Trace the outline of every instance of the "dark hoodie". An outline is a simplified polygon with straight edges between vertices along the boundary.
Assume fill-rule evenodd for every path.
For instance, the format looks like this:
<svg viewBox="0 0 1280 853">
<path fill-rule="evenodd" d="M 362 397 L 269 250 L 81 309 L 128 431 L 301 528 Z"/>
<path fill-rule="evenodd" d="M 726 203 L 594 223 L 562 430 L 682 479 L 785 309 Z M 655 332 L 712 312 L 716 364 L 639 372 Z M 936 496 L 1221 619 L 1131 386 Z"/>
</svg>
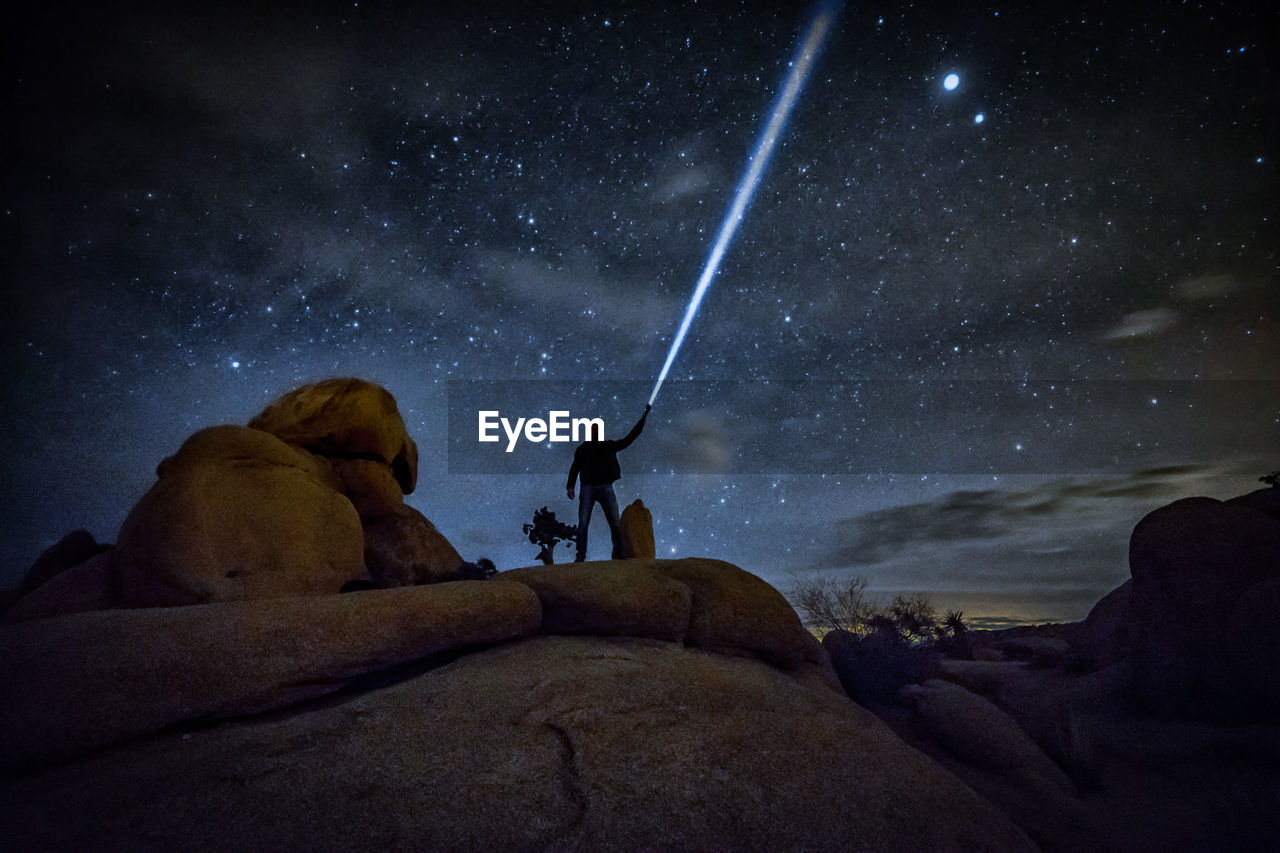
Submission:
<svg viewBox="0 0 1280 853">
<path fill-rule="evenodd" d="M 583 487 L 610 484 L 620 478 L 621 474 L 616 454 L 629 446 L 642 432 L 648 412 L 646 412 L 622 440 L 587 441 L 581 444 L 575 449 L 573 462 L 568 475 L 567 489 L 573 489 L 580 474 Z"/>
</svg>

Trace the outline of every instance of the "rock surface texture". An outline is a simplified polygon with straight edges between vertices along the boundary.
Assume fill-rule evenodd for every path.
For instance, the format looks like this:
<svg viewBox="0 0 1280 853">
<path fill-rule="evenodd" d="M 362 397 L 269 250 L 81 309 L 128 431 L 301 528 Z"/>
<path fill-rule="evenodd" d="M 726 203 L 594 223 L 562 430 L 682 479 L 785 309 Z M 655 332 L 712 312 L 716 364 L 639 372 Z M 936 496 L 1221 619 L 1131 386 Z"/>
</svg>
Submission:
<svg viewBox="0 0 1280 853">
<path fill-rule="evenodd" d="M 332 470 L 321 460 L 266 433 L 245 427 L 221 426 L 199 431 L 158 467 L 159 480 L 136 505 L 123 523 L 112 559 L 124 604 L 131 606 L 166 606 L 280 596 L 335 593 L 348 581 L 364 576 L 363 539 L 359 517 L 352 503 L 335 490 Z"/>
<path fill-rule="evenodd" d="M 0 628 L 4 754 L 20 756 L 0 790 L 6 804 L 2 839 L 22 849 L 349 850 L 688 850 L 839 849 L 1034 850 L 1008 818 L 840 693 L 795 614 L 773 588 L 730 564 L 707 560 L 653 560 L 520 569 L 491 580 L 326 596 L 74 615 Z"/>
<path fill-rule="evenodd" d="M 622 531 L 621 550 L 620 558 L 645 558 L 652 559 L 656 557 L 656 550 L 652 514 L 638 498 L 622 510 L 620 518 L 620 526 Z"/>
</svg>

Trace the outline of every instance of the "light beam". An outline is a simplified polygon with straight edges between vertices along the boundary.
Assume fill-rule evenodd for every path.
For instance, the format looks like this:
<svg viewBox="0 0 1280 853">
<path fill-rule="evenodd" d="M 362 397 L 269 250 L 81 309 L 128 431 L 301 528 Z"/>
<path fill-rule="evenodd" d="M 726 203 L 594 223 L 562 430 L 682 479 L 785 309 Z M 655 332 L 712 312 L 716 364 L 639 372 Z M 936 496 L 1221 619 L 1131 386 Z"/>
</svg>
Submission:
<svg viewBox="0 0 1280 853">
<path fill-rule="evenodd" d="M 838 7 L 825 6 L 814 19 L 790 64 L 791 68 L 768 121 L 749 160 L 746 172 L 737 187 L 731 204 L 721 224 L 710 252 L 648 402 L 652 405 L 675 359 L 703 299 L 744 216 L 793 107 L 838 11 Z"/>
</svg>

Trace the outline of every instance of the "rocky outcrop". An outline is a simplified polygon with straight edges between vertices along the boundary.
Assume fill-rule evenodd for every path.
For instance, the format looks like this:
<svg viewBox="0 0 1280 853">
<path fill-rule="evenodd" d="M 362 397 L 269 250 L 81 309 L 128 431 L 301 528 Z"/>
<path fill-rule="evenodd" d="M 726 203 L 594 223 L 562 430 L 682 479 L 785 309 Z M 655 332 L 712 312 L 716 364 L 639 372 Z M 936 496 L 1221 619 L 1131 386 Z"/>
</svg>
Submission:
<svg viewBox="0 0 1280 853">
<path fill-rule="evenodd" d="M 620 518 L 620 525 L 622 533 L 620 546 L 621 552 L 619 556 L 623 558 L 635 558 L 652 559 L 656 557 L 656 550 L 652 514 L 645 506 L 641 500 L 637 499 L 623 509 Z"/>
<path fill-rule="evenodd" d="M 843 697 L 758 661 L 731 658 L 652 640 L 579 636 L 537 638 L 473 653 L 403 682 L 282 716 L 242 721 L 194 732 L 166 734 L 3 784 L 10 836 L 24 847 L 88 850 L 145 832 L 146 843 L 160 850 L 348 850 L 352 849 L 497 850 L 845 850 L 859 849 L 1030 850 L 1035 848 L 1002 814 Z"/>
<path fill-rule="evenodd" d="M 29 569 L 23 579 L 21 588 L 24 593 L 29 592 L 64 571 L 79 565 L 111 548 L 113 546 L 99 544 L 89 532 L 81 529 L 70 532 L 59 541 L 42 552 Z"/>
<path fill-rule="evenodd" d="M 109 609 L 123 606 L 110 552 L 105 552 L 74 567 L 61 572 L 18 599 L 0 617 L 0 623 L 18 622 L 80 612 Z"/>
<path fill-rule="evenodd" d="M 246 716 L 335 691 L 356 676 L 444 651 L 504 640 L 538 631 L 541 611 L 536 596 L 521 584 L 460 582 L 429 587 L 369 591 L 351 594 L 218 603 L 181 607 L 114 610 L 27 622 L 0 628 L 0 769 L 9 771 L 43 764 L 154 732 L 177 723 Z"/>
<path fill-rule="evenodd" d="M 364 576 L 363 539 L 359 518 L 352 504 L 336 490 L 333 471 L 321 460 L 262 431 L 237 426 L 221 426 L 199 431 L 158 468 L 159 480 L 131 511 L 121 528 L 113 562 L 123 603 L 130 606 L 165 606 L 256 598 L 335 593 L 348 581 Z"/>
<path fill-rule="evenodd" d="M 413 507 L 404 504 L 394 512 L 364 522 L 364 559 L 370 576 L 378 586 L 387 587 L 465 579 L 464 561 L 456 550 L 428 519 Z"/>
<path fill-rule="evenodd" d="M 1132 649 L 1129 612 L 1132 581 L 1127 580 L 1096 603 L 1086 618 L 1073 632 L 1071 643 L 1080 657 L 1081 664 L 1090 669 L 1099 669 L 1114 665 L 1127 656 Z"/>
<path fill-rule="evenodd" d="M 1215 697 L 1261 696 L 1271 701 L 1280 701 L 1280 674 L 1254 671 L 1247 659 L 1254 654 L 1252 645 L 1240 649 L 1231 639 L 1234 623 L 1259 595 L 1274 595 L 1274 582 L 1280 578 L 1280 521 L 1250 506 L 1225 504 L 1209 498 L 1188 498 L 1153 511 L 1135 526 L 1130 542 L 1131 589 L 1128 608 L 1136 667 L 1135 698 L 1150 709 L 1167 712 L 1183 709 L 1189 703 L 1215 705 Z M 1252 640 L 1275 648 L 1277 632 L 1270 631 Z"/>
<path fill-rule="evenodd" d="M 605 563 L 579 563 L 518 569 L 502 573 L 499 579 L 525 584 L 537 594 L 542 604 L 544 632 L 560 634 L 590 634 L 600 636 L 628 636 L 682 642 L 688 634 L 693 604 L 693 594 L 688 586 L 653 570 L 653 566 L 632 561 L 613 561 Z"/>
<path fill-rule="evenodd" d="M 390 467 L 394 478 L 405 494 L 413 493 L 416 484 L 418 463 L 417 446 L 409 436 L 392 395 L 380 386 L 363 380 L 351 378 L 335 378 L 304 386 L 289 393 L 275 401 L 249 422 L 249 427 L 266 432 L 288 443 L 326 457 L 380 460 Z"/>
</svg>

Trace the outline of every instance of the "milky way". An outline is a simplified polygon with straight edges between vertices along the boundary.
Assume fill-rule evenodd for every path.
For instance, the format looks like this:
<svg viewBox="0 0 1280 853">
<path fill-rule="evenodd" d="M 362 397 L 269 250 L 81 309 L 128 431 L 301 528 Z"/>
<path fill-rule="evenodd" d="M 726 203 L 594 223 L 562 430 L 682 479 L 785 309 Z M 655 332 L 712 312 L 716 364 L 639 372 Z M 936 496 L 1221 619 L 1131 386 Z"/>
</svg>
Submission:
<svg viewBox="0 0 1280 853">
<path fill-rule="evenodd" d="M 519 528 L 542 504 L 572 516 L 561 485 L 570 452 L 557 444 L 519 475 L 485 474 L 449 464 L 450 405 L 472 380 L 546 389 L 536 404 L 592 409 L 618 434 L 639 414 L 807 14 L 784 4 L 611 4 L 471 4 L 409 14 L 351 4 L 326 8 L 40 5 L 14 13 L 4 64 L 7 122 L 3 212 L 6 502 L 0 572 L 12 584 L 43 546 L 81 525 L 108 542 L 162 460 L 198 427 L 247 420 L 276 395 L 325 375 L 362 375 L 391 389 L 424 453 L 420 490 L 410 499 L 464 552 L 511 568 L 534 557 Z M 1277 110 L 1276 13 L 1249 5 L 1150 5 L 846 7 L 717 278 L 714 310 L 700 315 L 642 438 L 622 456 L 621 502 L 640 497 L 653 509 L 662 554 L 723 556 L 784 585 L 788 571 L 857 570 L 881 590 L 921 589 L 977 612 L 1072 618 L 1124 574 L 1123 537 L 1146 509 L 1184 493 L 1233 494 L 1280 465 Z M 961 504 L 1024 503 L 1062 490 L 1044 512 L 996 512 L 967 540 L 933 524 L 914 537 L 885 530 Z M 867 528 L 895 546 L 866 550 Z"/>
</svg>

